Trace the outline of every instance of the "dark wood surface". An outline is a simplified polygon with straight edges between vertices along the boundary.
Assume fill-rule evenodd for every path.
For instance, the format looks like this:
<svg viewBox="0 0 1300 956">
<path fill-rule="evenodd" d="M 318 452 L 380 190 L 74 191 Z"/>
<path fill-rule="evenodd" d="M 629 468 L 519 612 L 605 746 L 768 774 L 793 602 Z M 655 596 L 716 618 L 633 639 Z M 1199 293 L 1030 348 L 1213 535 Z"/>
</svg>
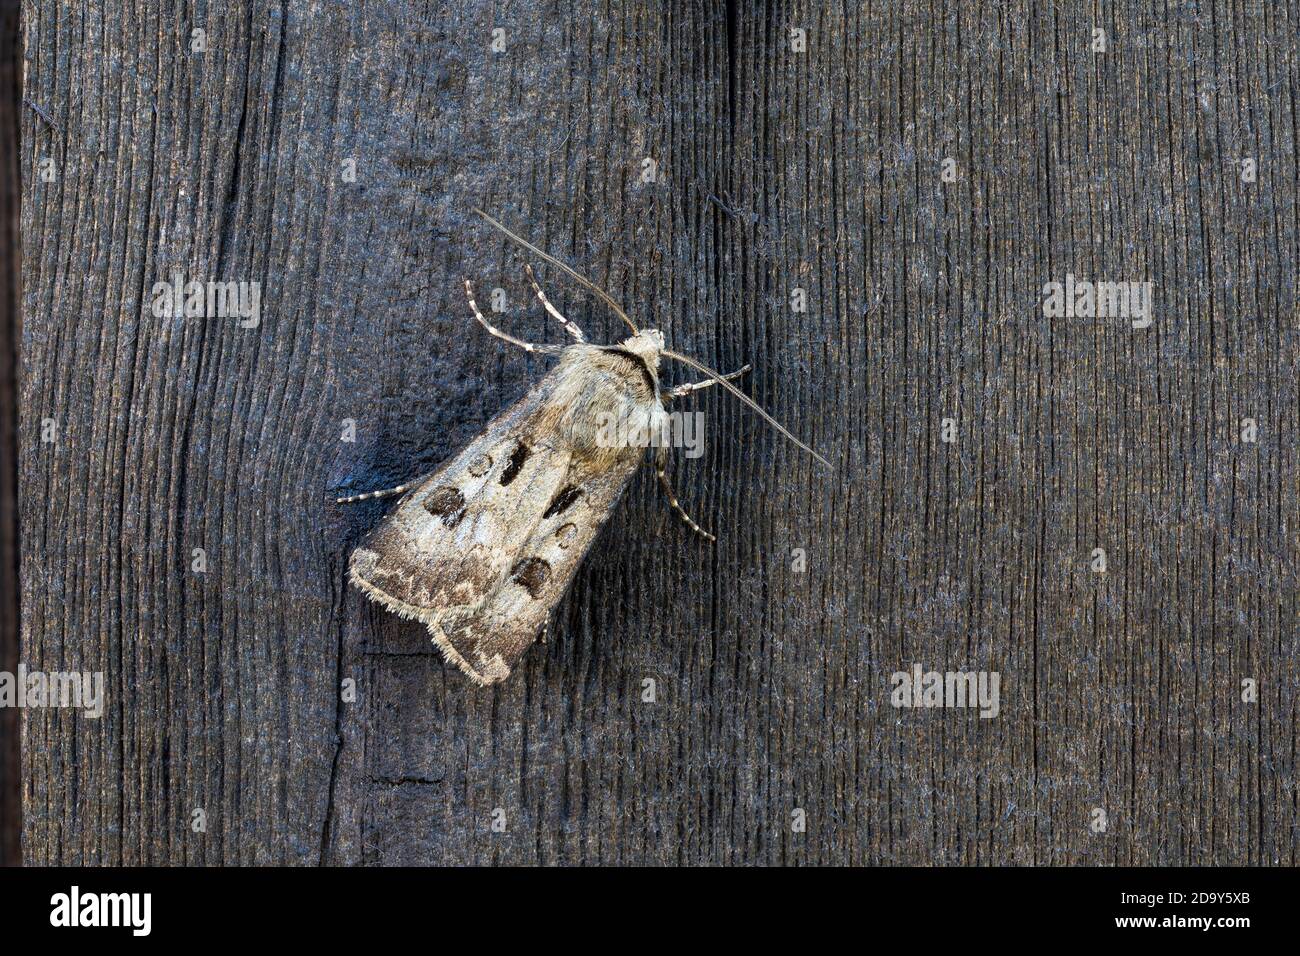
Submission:
<svg viewBox="0 0 1300 956">
<path fill-rule="evenodd" d="M 17 344 L 20 331 L 19 313 L 21 249 L 19 239 L 20 190 L 18 137 L 21 94 L 19 4 L 16 0 L 0 0 L 0 672 L 16 673 L 19 659 L 19 566 L 18 467 L 18 377 Z M 20 769 L 20 712 L 13 707 L 0 709 L 0 867 L 21 863 Z"/>
<path fill-rule="evenodd" d="M 23 853 L 29 863 L 586 863 L 1295 864 L 1299 416 L 1296 3 L 853 5 L 214 3 L 161 18 L 116 5 L 35 3 L 25 8 L 27 97 L 23 120 L 22 658 L 33 668 L 103 670 L 109 701 L 100 721 L 49 708 L 24 712 Z M 706 393 L 707 453 L 672 468 L 682 502 L 720 541 L 703 545 L 678 524 L 647 471 L 632 483 L 540 645 L 501 689 L 478 690 L 440 660 L 423 629 L 371 606 L 345 584 L 345 556 L 385 506 L 335 507 L 331 499 L 424 473 L 466 441 L 546 368 L 477 329 L 462 299 L 461 277 L 507 291 L 506 329 L 539 341 L 562 338 L 528 298 L 521 257 L 469 213 L 481 205 L 587 273 L 674 346 L 724 370 L 753 362 L 746 390 L 835 463 L 823 470 L 724 397 Z M 1155 283 L 1154 325 L 1044 318 L 1041 289 L 1066 276 Z M 1000 672 L 1001 714 L 891 708 L 889 675 L 912 666 Z M 177 271 L 190 279 L 261 282 L 261 322 L 153 316 L 151 287 Z M 550 267 L 541 270 L 553 300 L 598 339 L 619 335 L 619 324 Z M 57 443 L 38 441 L 45 418 L 58 422 Z M 191 29 L 207 30 L 207 52 L 190 51 Z M 1240 441 L 1243 418 L 1258 421 L 1257 442 Z"/>
</svg>

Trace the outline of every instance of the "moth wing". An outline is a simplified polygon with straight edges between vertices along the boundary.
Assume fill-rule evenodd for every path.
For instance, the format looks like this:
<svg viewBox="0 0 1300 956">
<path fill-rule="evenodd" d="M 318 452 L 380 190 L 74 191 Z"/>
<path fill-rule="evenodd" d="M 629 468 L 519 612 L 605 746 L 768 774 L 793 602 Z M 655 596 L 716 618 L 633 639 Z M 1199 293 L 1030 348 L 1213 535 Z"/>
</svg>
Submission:
<svg viewBox="0 0 1300 956">
<path fill-rule="evenodd" d="M 527 510 L 550 501 L 568 471 L 570 454 L 565 446 L 548 441 L 547 400 L 554 387 L 554 371 L 518 403 L 492 421 L 480 435 L 445 465 L 421 480 L 354 550 L 349 567 L 351 580 L 373 600 L 401 616 L 431 624 L 445 610 L 480 604 L 498 585 L 535 526 L 538 515 L 527 517 Z"/>
<path fill-rule="evenodd" d="M 492 684 L 506 679 L 526 649 L 535 642 L 551 610 L 567 590 L 579 565 L 639 464 L 640 453 L 634 449 L 618 457 L 613 466 L 597 471 L 584 465 L 581 459 L 572 459 L 563 482 L 521 546 L 515 550 L 509 572 L 478 606 L 455 608 L 429 624 L 432 635 L 446 657 L 459 665 L 477 684 Z"/>
</svg>

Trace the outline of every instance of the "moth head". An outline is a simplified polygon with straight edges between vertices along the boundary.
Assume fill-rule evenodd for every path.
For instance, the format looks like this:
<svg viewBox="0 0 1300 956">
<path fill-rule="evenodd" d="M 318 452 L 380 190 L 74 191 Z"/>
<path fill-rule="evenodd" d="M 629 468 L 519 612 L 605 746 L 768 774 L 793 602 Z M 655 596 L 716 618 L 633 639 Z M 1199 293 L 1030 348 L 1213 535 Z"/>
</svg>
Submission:
<svg viewBox="0 0 1300 956">
<path fill-rule="evenodd" d="M 665 340 L 661 331 L 654 329 L 646 329 L 622 341 L 619 348 L 636 356 L 640 359 L 653 371 L 657 372 L 660 362 L 660 357 L 665 347 Z"/>
</svg>

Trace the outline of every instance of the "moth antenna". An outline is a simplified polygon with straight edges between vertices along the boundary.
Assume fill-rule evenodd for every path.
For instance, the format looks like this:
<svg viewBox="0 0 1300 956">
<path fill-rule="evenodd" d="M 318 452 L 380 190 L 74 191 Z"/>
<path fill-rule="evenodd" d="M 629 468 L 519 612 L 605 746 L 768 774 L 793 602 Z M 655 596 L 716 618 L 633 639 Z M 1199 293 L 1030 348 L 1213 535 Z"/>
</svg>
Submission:
<svg viewBox="0 0 1300 956">
<path fill-rule="evenodd" d="M 794 444 L 811 455 L 825 466 L 832 467 L 831 463 L 807 445 L 800 441 L 755 402 L 715 371 L 702 363 L 688 356 L 665 349 L 660 352 L 662 356 L 684 363 L 709 376 L 717 384 L 725 389 L 758 414 L 774 429 Z"/>
<path fill-rule="evenodd" d="M 549 263 L 561 269 L 573 279 L 593 292 L 629 326 L 634 334 L 639 334 L 639 329 L 610 295 L 563 262 L 550 255 L 511 231 L 499 222 L 478 208 L 474 208 L 474 212 L 517 244 L 529 250 Z"/>
</svg>

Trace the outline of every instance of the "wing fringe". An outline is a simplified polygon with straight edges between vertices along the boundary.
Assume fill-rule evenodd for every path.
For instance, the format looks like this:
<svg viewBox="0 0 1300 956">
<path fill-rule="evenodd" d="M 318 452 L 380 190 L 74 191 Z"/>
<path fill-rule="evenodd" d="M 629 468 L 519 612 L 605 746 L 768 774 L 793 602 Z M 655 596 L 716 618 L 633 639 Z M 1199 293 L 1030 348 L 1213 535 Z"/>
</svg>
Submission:
<svg viewBox="0 0 1300 956">
<path fill-rule="evenodd" d="M 504 673 L 499 675 L 485 675 L 476 670 L 452 645 L 443 631 L 439 622 L 440 612 L 431 609 L 417 607 L 395 598 L 370 582 L 357 571 L 355 554 L 349 568 L 349 580 L 371 600 L 403 619 L 419 621 L 427 626 L 434 642 L 447 662 L 453 664 L 477 686 L 487 686 L 501 682 L 510 674 L 510 668 L 506 668 Z"/>
</svg>

